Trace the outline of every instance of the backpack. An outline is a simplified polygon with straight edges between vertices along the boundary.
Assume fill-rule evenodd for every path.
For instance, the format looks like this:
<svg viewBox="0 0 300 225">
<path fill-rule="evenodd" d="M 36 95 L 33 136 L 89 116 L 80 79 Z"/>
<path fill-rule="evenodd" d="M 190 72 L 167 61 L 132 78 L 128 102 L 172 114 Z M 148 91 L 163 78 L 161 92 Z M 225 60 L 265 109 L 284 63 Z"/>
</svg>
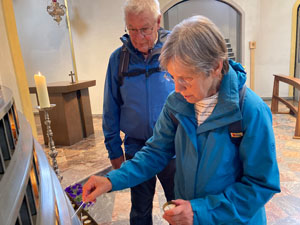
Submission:
<svg viewBox="0 0 300 225">
<path fill-rule="evenodd" d="M 228 129 L 229 131 L 229 135 L 232 143 L 239 147 L 241 141 L 243 137 L 242 120 L 242 119 L 230 124 Z M 245 83 L 241 89 L 240 88 L 239 95 L 239 106 L 241 110 L 242 110 L 245 94 L 247 87 Z M 177 129 L 179 122 L 176 118 L 171 112 L 170 115 L 170 116 L 173 122 L 176 126 Z"/>
</svg>

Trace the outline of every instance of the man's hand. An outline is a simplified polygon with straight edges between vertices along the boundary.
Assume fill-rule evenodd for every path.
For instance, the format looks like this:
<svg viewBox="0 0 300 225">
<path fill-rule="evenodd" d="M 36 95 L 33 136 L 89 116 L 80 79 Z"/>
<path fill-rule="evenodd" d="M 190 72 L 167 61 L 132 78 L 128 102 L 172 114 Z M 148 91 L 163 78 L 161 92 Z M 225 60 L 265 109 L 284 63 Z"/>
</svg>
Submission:
<svg viewBox="0 0 300 225">
<path fill-rule="evenodd" d="M 110 160 L 112 165 L 113 169 L 118 169 L 122 166 L 121 165 L 124 161 L 124 155 L 121 156 L 121 157 L 114 159 Z"/>
<path fill-rule="evenodd" d="M 175 200 L 172 200 L 173 203 L 176 204 L 176 207 L 166 211 L 165 212 L 163 216 L 163 218 L 173 225 L 193 225 L 193 211 L 190 202 L 185 200 L 179 199 Z"/>
<path fill-rule="evenodd" d="M 109 179 L 105 177 L 95 176 L 91 176 L 88 181 L 84 184 L 83 188 L 82 199 L 83 197 L 83 202 L 96 202 L 96 198 L 104 193 L 105 193 L 111 190 L 112 189 L 112 185 Z"/>
</svg>

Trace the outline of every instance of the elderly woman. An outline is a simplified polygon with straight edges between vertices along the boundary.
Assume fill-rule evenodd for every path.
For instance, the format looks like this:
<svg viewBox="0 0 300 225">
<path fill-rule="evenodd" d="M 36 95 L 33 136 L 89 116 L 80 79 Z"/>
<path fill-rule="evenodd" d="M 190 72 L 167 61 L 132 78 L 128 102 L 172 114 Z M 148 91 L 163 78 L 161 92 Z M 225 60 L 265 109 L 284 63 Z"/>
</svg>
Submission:
<svg viewBox="0 0 300 225">
<path fill-rule="evenodd" d="M 175 27 L 165 43 L 160 58 L 161 66 L 167 69 L 168 75 L 175 83 L 175 92 L 170 94 L 155 126 L 153 135 L 147 142 L 146 146 L 118 170 L 111 171 L 104 177 L 91 177 L 84 187 L 83 194 L 84 201 L 93 201 L 96 197 L 105 192 L 118 190 L 134 186 L 148 179 L 163 169 L 176 153 L 175 193 L 176 198 L 173 202 L 176 207 L 166 211 L 163 216 L 170 224 L 251 224 L 255 225 L 266 224 L 266 218 L 264 206 L 274 194 L 280 192 L 279 181 L 279 173 L 276 158 L 275 142 L 272 127 L 272 117 L 269 107 L 253 92 L 247 87 L 243 97 L 243 101 L 240 105 L 240 91 L 243 87 L 246 80 L 246 73 L 241 65 L 227 59 L 227 51 L 224 39 L 216 26 L 207 18 L 200 16 L 195 16 L 183 21 Z M 229 133 L 231 124 L 241 120 L 242 136 L 240 143 L 234 143 Z"/>
</svg>

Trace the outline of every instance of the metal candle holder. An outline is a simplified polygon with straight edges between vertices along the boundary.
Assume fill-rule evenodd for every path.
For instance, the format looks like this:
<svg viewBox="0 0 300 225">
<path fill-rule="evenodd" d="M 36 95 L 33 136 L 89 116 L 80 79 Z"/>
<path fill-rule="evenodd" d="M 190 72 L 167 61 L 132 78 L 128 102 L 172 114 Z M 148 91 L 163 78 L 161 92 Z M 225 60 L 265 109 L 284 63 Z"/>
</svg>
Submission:
<svg viewBox="0 0 300 225">
<path fill-rule="evenodd" d="M 64 177 L 60 175 L 60 173 L 56 159 L 56 157 L 58 153 L 55 147 L 55 145 L 53 139 L 53 133 L 51 129 L 51 123 L 50 118 L 48 112 L 56 106 L 56 104 L 50 104 L 50 107 L 43 107 L 37 106 L 37 108 L 40 112 L 44 112 L 46 129 L 47 129 L 48 142 L 48 146 L 50 150 L 50 152 L 48 153 L 52 160 L 52 166 L 60 182 L 63 178 Z"/>
</svg>

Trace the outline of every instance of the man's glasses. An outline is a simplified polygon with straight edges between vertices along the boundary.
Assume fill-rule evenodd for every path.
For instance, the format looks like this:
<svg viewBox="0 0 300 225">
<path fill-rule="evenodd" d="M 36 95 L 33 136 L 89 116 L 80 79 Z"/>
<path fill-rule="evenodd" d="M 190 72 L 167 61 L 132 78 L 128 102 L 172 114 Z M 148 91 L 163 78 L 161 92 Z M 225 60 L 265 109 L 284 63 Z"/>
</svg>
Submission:
<svg viewBox="0 0 300 225">
<path fill-rule="evenodd" d="M 189 86 L 191 86 L 191 83 L 194 79 L 194 77 L 181 77 L 175 78 L 170 74 L 167 72 L 164 74 L 164 78 L 169 81 L 174 83 L 177 82 L 186 87 Z"/>
<path fill-rule="evenodd" d="M 141 34 L 145 36 L 145 35 L 149 35 L 153 33 L 152 32 L 154 28 L 155 27 L 144 27 L 146 28 L 136 29 L 131 29 L 131 28 L 126 30 L 125 28 L 125 31 L 129 30 L 127 31 L 132 35 L 136 35 L 140 32 Z"/>
</svg>

